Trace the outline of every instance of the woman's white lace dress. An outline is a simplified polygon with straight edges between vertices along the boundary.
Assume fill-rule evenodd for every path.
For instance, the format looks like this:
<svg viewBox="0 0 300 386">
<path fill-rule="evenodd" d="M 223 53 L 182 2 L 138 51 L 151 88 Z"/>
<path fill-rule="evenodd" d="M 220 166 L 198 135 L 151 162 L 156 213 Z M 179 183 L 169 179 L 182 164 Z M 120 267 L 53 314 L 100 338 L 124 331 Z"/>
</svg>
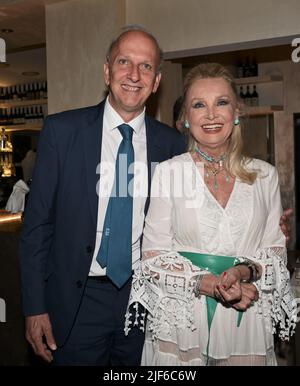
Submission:
<svg viewBox="0 0 300 386">
<path fill-rule="evenodd" d="M 151 187 L 151 201 L 144 230 L 143 245 L 144 256 L 140 270 L 136 270 L 130 301 L 131 305 L 126 316 L 126 334 L 133 323 L 146 323 L 146 337 L 142 361 L 142 365 L 224 365 L 247 364 L 276 365 L 273 343 L 273 334 L 276 324 L 281 337 L 286 338 L 294 327 L 296 316 L 296 304 L 290 292 L 289 274 L 286 268 L 285 238 L 280 229 L 279 224 L 281 205 L 277 171 L 274 167 L 267 163 L 256 159 L 249 162 L 249 168 L 258 170 L 258 177 L 252 186 L 236 180 L 232 193 L 225 208 L 220 205 L 209 191 L 203 180 L 203 164 L 197 167 L 189 152 L 162 163 L 156 167 Z M 186 251 L 220 255 L 247 257 L 260 263 L 263 268 L 262 278 L 256 283 L 260 293 L 260 300 L 244 313 L 239 327 L 237 327 L 237 311 L 218 304 L 210 330 L 209 358 L 207 358 L 208 329 L 205 296 L 196 299 L 193 292 L 196 276 L 204 272 L 179 255 L 176 251 Z M 141 304 L 148 310 L 147 321 L 142 320 L 146 314 L 140 311 L 137 302 Z"/>
</svg>

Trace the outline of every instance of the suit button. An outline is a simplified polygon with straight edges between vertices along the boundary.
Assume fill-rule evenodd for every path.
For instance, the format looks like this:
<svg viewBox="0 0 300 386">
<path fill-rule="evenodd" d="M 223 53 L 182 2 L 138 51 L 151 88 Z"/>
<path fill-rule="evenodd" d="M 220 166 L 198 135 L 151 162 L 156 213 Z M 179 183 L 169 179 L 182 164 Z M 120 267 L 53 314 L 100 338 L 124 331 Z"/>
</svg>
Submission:
<svg viewBox="0 0 300 386">
<path fill-rule="evenodd" d="M 92 247 L 91 246 L 87 246 L 86 249 L 86 251 L 89 255 L 92 251 Z"/>
<path fill-rule="evenodd" d="M 82 288 L 83 284 L 82 281 L 78 280 L 76 283 L 77 288 Z"/>
</svg>

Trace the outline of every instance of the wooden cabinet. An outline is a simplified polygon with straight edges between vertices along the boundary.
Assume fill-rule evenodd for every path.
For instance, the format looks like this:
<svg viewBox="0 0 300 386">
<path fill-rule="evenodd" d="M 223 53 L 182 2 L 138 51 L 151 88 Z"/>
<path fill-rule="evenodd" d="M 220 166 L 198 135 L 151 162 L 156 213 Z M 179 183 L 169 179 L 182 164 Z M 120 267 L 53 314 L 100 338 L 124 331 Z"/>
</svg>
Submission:
<svg viewBox="0 0 300 386">
<path fill-rule="evenodd" d="M 266 115 L 271 114 L 277 111 L 283 111 L 283 95 L 282 88 L 280 86 L 281 90 L 278 88 L 280 94 L 281 104 L 276 105 L 271 103 L 269 104 L 266 103 L 261 104 L 260 102 L 258 106 L 246 106 L 246 114 L 249 116 L 262 116 Z M 282 86 L 283 79 L 282 76 L 277 75 L 271 76 L 273 75 L 266 75 L 264 76 L 253 77 L 243 78 L 238 78 L 234 80 L 238 87 L 240 86 L 244 86 L 259 85 L 259 87 L 263 87 L 260 85 L 278 83 Z M 265 97 L 263 101 L 265 102 Z"/>
</svg>

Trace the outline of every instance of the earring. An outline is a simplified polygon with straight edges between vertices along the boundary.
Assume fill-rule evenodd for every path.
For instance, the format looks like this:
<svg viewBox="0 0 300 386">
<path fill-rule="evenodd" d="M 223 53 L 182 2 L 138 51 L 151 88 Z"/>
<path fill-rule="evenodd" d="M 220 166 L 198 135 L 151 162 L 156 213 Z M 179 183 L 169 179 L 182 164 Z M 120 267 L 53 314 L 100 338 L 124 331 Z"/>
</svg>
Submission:
<svg viewBox="0 0 300 386">
<path fill-rule="evenodd" d="M 184 122 L 184 126 L 187 130 L 188 129 L 190 128 L 189 124 L 187 120 L 185 120 Z"/>
<path fill-rule="evenodd" d="M 240 124 L 240 122 L 239 118 L 236 118 L 234 121 L 234 125 L 236 125 Z"/>
</svg>

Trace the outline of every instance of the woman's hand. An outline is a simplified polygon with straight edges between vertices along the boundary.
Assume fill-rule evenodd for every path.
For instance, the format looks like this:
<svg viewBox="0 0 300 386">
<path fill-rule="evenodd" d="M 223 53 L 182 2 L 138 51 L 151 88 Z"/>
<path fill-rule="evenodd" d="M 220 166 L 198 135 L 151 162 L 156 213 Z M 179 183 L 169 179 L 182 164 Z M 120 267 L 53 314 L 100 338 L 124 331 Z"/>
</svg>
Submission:
<svg viewBox="0 0 300 386">
<path fill-rule="evenodd" d="M 233 267 L 225 271 L 220 275 L 218 280 L 216 283 L 214 290 L 214 296 L 219 300 L 225 305 L 232 305 L 232 303 L 237 303 L 241 301 L 242 297 L 242 292 L 240 280 L 241 280 L 241 274 L 239 270 Z"/>
<path fill-rule="evenodd" d="M 231 304 L 239 303 L 242 299 L 242 294 L 241 283 L 237 282 L 233 284 L 226 290 L 221 285 L 217 284 L 215 290 L 214 294 L 216 299 L 220 301 L 224 306 L 230 307 L 233 305 Z"/>
<path fill-rule="evenodd" d="M 254 302 L 258 300 L 258 293 L 257 289 L 254 284 L 248 283 L 241 283 L 242 274 L 240 270 L 236 267 L 232 267 L 220 275 L 219 280 L 216 284 L 214 293 L 216 298 L 220 300 L 224 305 L 230 306 L 238 310 L 244 311 L 253 305 Z"/>
<path fill-rule="evenodd" d="M 240 270 L 236 267 L 232 267 L 222 273 L 219 277 L 219 284 L 225 291 L 229 289 L 233 284 L 240 283 L 242 279 L 242 276 Z"/>
<path fill-rule="evenodd" d="M 258 300 L 259 296 L 258 290 L 257 290 L 256 286 L 251 283 L 241 283 L 242 297 L 240 301 L 232 304 L 232 307 L 240 311 L 244 311 L 246 310 L 250 307 L 254 305 L 254 301 L 255 302 Z"/>
</svg>

